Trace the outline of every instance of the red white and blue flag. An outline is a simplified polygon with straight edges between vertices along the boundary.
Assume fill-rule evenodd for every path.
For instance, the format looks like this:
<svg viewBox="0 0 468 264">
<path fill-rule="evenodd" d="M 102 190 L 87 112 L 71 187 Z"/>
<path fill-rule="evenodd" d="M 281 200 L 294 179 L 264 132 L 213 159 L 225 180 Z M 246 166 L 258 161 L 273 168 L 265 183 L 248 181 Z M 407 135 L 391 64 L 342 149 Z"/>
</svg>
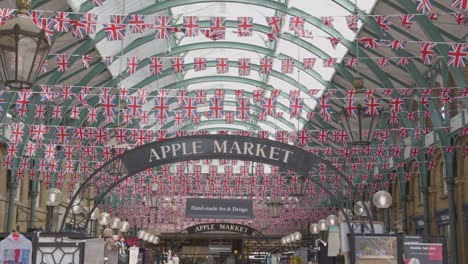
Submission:
<svg viewBox="0 0 468 264">
<path fill-rule="evenodd" d="M 180 73 L 185 71 L 185 69 L 184 58 L 180 57 L 175 57 L 177 58 L 172 58 L 172 63 L 173 73 Z"/>
<path fill-rule="evenodd" d="M 238 72 L 239 76 L 249 76 L 251 72 L 250 59 L 248 58 L 240 58 L 238 62 Z"/>
<path fill-rule="evenodd" d="M 423 43 L 419 43 L 421 50 L 421 56 L 424 63 L 425 64 L 431 64 L 432 60 L 433 57 L 435 53 L 434 48 L 436 47 L 436 43 L 428 42 L 421 42 Z"/>
<path fill-rule="evenodd" d="M 207 118 L 212 119 L 220 119 L 224 118 L 224 98 L 220 97 L 216 97 L 214 98 L 210 98 L 209 103 L 209 110 L 207 113 Z"/>
<path fill-rule="evenodd" d="M 4 8 L 0 8 L 0 26 L 6 23 L 6 21 L 7 21 L 12 18 L 15 11 L 15 9 Z"/>
<path fill-rule="evenodd" d="M 139 61 L 140 59 L 138 57 L 134 56 L 130 56 L 128 57 L 127 58 L 127 73 L 132 74 L 134 74 L 136 71 L 138 67 Z"/>
<path fill-rule="evenodd" d="M 281 33 L 281 28 L 280 24 L 281 20 L 280 17 L 275 16 L 273 17 L 266 17 L 268 28 L 269 26 L 270 32 L 271 33 L 277 34 Z"/>
<path fill-rule="evenodd" d="M 468 57 L 468 44 L 462 43 L 460 44 L 451 44 L 451 49 L 448 53 L 448 66 L 456 68 L 463 67 L 465 67 L 465 62 Z"/>
<path fill-rule="evenodd" d="M 199 17 L 195 16 L 184 16 L 183 19 L 184 22 L 183 27 L 185 30 L 185 36 L 188 37 L 197 37 L 199 32 L 199 27 L 198 20 L 199 22 Z"/>
<path fill-rule="evenodd" d="M 170 16 L 156 16 L 155 19 L 155 23 L 154 27 L 155 31 L 155 38 L 158 39 L 169 39 L 170 34 L 172 29 L 172 17 Z"/>
<path fill-rule="evenodd" d="M 140 116 L 142 112 L 143 102 L 139 96 L 128 96 L 126 100 L 127 104 L 127 110 L 128 114 L 132 117 L 138 117 Z"/>
<path fill-rule="evenodd" d="M 289 29 L 290 31 L 294 31 L 299 30 L 304 28 L 305 21 L 304 17 L 297 17 L 293 16 L 291 17 L 290 18 L 289 25 Z"/>
<path fill-rule="evenodd" d="M 131 33 L 143 33 L 145 26 L 144 15 L 130 15 L 128 20 L 127 23 L 128 26 Z"/>
<path fill-rule="evenodd" d="M 452 7 L 455 8 L 464 10 L 468 10 L 468 0 L 452 0 Z"/>
<path fill-rule="evenodd" d="M 106 39 L 109 41 L 116 41 L 123 40 L 125 39 L 126 31 L 126 26 L 125 24 L 105 23 L 103 28 L 106 36 Z"/>
<path fill-rule="evenodd" d="M 58 71 L 61 72 L 66 72 L 64 71 L 68 70 L 70 56 L 68 55 L 63 54 L 59 54 L 57 55 L 56 56 L 57 61 L 56 63 L 58 67 Z"/>
<path fill-rule="evenodd" d="M 356 33 L 358 30 L 358 20 L 359 20 L 357 16 L 353 15 L 348 15 L 350 16 L 346 16 L 346 20 L 348 28 L 354 32 Z"/>
<path fill-rule="evenodd" d="M 207 69 L 207 60 L 208 59 L 199 57 L 200 58 L 194 58 L 194 71 L 199 72 L 199 71 L 203 71 Z"/>
<path fill-rule="evenodd" d="M 58 11 L 55 17 L 56 24 L 55 22 L 55 30 L 59 32 L 68 32 L 71 26 L 69 15 L 69 13 L 68 12 Z"/>
<path fill-rule="evenodd" d="M 250 119 L 250 99 L 248 98 L 236 98 L 236 113 L 237 119 L 239 119 L 242 121 L 249 121 Z"/>
<path fill-rule="evenodd" d="M 182 113 L 184 118 L 192 119 L 198 116 L 197 107 L 197 103 L 195 99 L 191 97 L 183 97 L 181 101 L 181 105 Z"/>
<path fill-rule="evenodd" d="M 229 71 L 229 69 L 228 58 L 217 58 L 216 61 L 216 70 L 218 74 L 222 74 L 230 72 Z"/>
<path fill-rule="evenodd" d="M 150 67 L 150 73 L 154 76 L 161 74 L 163 70 L 163 66 L 161 58 L 155 57 L 151 57 L 150 60 L 149 69 Z"/>
<path fill-rule="evenodd" d="M 289 58 L 286 58 L 281 60 L 281 69 L 282 73 L 291 74 L 293 73 L 294 69 L 294 63 L 293 59 Z"/>
<path fill-rule="evenodd" d="M 431 12 L 433 8 L 432 4 L 433 2 L 433 0 L 416 0 L 416 6 L 417 11 L 423 13 L 427 12 Z"/>
<path fill-rule="evenodd" d="M 41 18 L 38 25 L 44 32 L 46 37 L 49 44 L 51 43 L 51 40 L 54 34 L 55 27 L 55 23 L 56 23 L 55 19 L 49 18 Z"/>
<path fill-rule="evenodd" d="M 290 118 L 295 118 L 301 116 L 302 111 L 303 107 L 303 103 L 304 99 L 303 98 L 295 97 L 294 98 L 290 98 L 290 103 L 289 110 Z"/>
<path fill-rule="evenodd" d="M 252 36 L 253 30 L 253 18 L 251 17 L 238 17 L 237 33 L 238 37 L 248 37 Z"/>
<path fill-rule="evenodd" d="M 265 57 L 260 59 L 260 73 L 265 74 L 270 74 L 272 72 L 273 64 L 273 59 L 271 58 Z"/>
<path fill-rule="evenodd" d="M 390 28 L 391 23 L 388 17 L 389 16 L 385 16 L 380 15 L 376 16 L 375 17 L 376 22 L 381 29 L 385 32 L 389 30 Z"/>
<path fill-rule="evenodd" d="M 216 39 L 219 40 L 224 40 L 225 38 L 225 34 L 226 30 L 225 23 L 226 18 L 224 17 L 210 17 L 210 25 L 209 29 L 211 33 L 211 34 L 215 34 L 217 36 Z"/>
<path fill-rule="evenodd" d="M 155 98 L 155 106 L 154 104 L 155 112 L 155 116 L 157 121 L 159 125 L 161 125 L 165 124 L 166 119 L 169 117 L 169 99 L 166 97 L 160 96 Z"/>
<path fill-rule="evenodd" d="M 401 23 L 401 25 L 407 30 L 405 31 L 410 31 L 411 28 L 413 24 L 414 15 L 406 14 L 404 15 L 400 15 Z"/>
<path fill-rule="evenodd" d="M 90 13 L 86 13 L 81 16 L 81 21 L 84 26 L 84 32 L 89 35 L 90 34 L 94 34 L 96 33 L 96 29 L 98 16 L 97 14 Z"/>
<path fill-rule="evenodd" d="M 274 116 L 276 115 L 276 102 L 277 98 L 261 98 L 262 112 L 267 115 Z"/>
<path fill-rule="evenodd" d="M 313 69 L 315 65 L 316 61 L 316 58 L 303 58 L 303 69 L 307 70 L 309 69 Z"/>
</svg>

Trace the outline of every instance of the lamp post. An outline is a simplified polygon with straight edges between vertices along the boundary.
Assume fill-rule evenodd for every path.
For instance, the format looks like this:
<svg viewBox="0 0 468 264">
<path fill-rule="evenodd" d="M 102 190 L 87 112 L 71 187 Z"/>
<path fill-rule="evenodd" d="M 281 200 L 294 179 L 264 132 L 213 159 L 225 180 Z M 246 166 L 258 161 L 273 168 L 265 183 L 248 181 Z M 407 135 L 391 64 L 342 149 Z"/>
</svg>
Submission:
<svg viewBox="0 0 468 264">
<path fill-rule="evenodd" d="M 389 233 L 390 229 L 389 216 L 388 208 L 391 206 L 392 202 L 392 197 L 390 193 L 384 190 L 380 190 L 373 195 L 372 201 L 375 206 L 380 209 L 384 209 L 384 221 L 385 225 L 386 233 Z"/>
<path fill-rule="evenodd" d="M 367 100 L 363 90 L 364 84 L 363 78 L 356 77 L 353 82 L 353 89 L 351 93 L 353 96 L 347 99 L 346 105 L 342 107 L 341 111 L 339 113 L 341 124 L 347 135 L 348 144 L 353 145 L 369 145 L 372 139 L 379 120 L 380 114 L 382 110 L 379 106 L 377 99 L 370 97 Z"/>
<path fill-rule="evenodd" d="M 305 177 L 301 176 L 295 179 L 293 178 L 291 179 L 291 183 L 292 189 L 294 196 L 299 197 L 305 196 L 307 184 L 306 183 Z"/>
<path fill-rule="evenodd" d="M 266 204 L 269 211 L 271 217 L 274 218 L 279 218 L 280 210 L 284 203 L 280 197 L 275 197 L 268 200 Z"/>
<path fill-rule="evenodd" d="M 36 78 L 40 72 L 42 66 L 50 49 L 50 44 L 44 31 L 35 24 L 29 16 L 27 10 L 30 8 L 31 0 L 16 0 L 18 11 L 16 17 L 9 20 L 0 27 L 0 76 L 6 86 L 17 90 L 26 89 L 30 89 L 34 83 Z"/>
<path fill-rule="evenodd" d="M 51 231 L 52 227 L 52 220 L 54 208 L 60 204 L 62 200 L 62 192 L 60 189 L 54 188 L 49 188 L 46 192 L 46 203 L 48 212 L 47 213 L 47 227 L 46 231 Z"/>
</svg>

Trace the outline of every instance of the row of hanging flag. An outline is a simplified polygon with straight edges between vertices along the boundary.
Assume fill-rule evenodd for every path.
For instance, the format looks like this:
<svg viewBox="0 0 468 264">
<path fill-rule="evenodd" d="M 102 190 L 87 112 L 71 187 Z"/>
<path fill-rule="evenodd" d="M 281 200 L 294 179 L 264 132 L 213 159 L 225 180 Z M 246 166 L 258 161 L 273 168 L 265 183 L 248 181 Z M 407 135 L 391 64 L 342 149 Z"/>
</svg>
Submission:
<svg viewBox="0 0 468 264">
<path fill-rule="evenodd" d="M 102 23 L 102 28 L 108 41 L 120 41 L 126 39 L 127 33 L 143 33 L 147 30 L 153 30 L 155 39 L 169 39 L 172 33 L 183 32 L 185 37 L 195 37 L 202 35 L 213 40 L 225 40 L 227 30 L 226 17 L 210 17 L 208 27 L 202 28 L 198 16 L 183 16 L 183 25 L 173 25 L 174 16 L 154 16 L 154 22 L 148 22 L 144 15 L 127 15 L 117 14 L 109 16 L 108 23 Z M 77 38 L 83 38 L 88 34 L 97 34 L 98 14 L 92 13 L 84 13 L 80 14 L 61 11 L 53 12 L 54 16 L 50 18 L 44 18 L 44 11 L 38 10 L 32 10 L 29 15 L 37 25 L 44 30 L 50 42 L 55 32 L 71 32 Z M 312 38 L 312 31 L 305 28 L 308 17 L 290 16 L 287 30 L 299 37 Z M 281 17 L 277 16 L 266 17 L 266 23 L 268 27 L 267 36 L 272 41 L 278 39 L 280 34 L 284 32 Z M 252 37 L 254 26 L 253 17 L 238 17 L 235 33 L 238 37 Z M 393 16 L 377 15 L 367 15 L 373 18 L 382 31 L 386 32 L 391 28 Z M 466 10 L 466 4 L 456 5 L 461 11 L 452 13 L 444 13 L 454 17 L 456 24 L 464 25 L 467 17 Z M 413 25 L 415 16 L 421 14 L 402 14 L 396 17 L 402 27 L 409 31 Z M 15 16 L 15 9 L 2 8 L 0 12 L 0 24 L 4 23 Z M 357 33 L 359 16 L 350 15 L 346 17 L 346 22 L 350 30 Z M 334 27 L 335 16 L 324 16 L 319 19 L 325 26 Z M 428 18 L 435 23 L 442 14 L 438 13 L 429 13 Z M 468 0 L 456 0 L 464 2 Z"/>
<path fill-rule="evenodd" d="M 274 70 L 275 62 L 279 62 L 281 73 L 288 74 L 293 74 L 296 67 L 299 70 L 312 70 L 316 66 L 317 62 L 321 62 L 321 66 L 327 68 L 333 68 L 342 59 L 345 66 L 353 68 L 358 66 L 358 63 L 373 61 L 382 67 L 391 65 L 402 66 L 406 66 L 411 62 L 421 62 L 427 65 L 431 65 L 434 58 L 446 58 L 448 67 L 461 68 L 465 67 L 468 56 L 468 43 L 451 44 L 446 54 L 437 55 L 436 48 L 440 44 L 429 42 L 420 42 L 420 56 L 416 57 L 407 56 L 403 57 L 358 57 L 348 56 L 344 58 L 334 58 L 333 57 L 321 59 L 310 57 L 303 58 L 301 62 L 291 58 L 278 59 L 270 57 L 265 57 L 254 61 L 259 63 L 252 63 L 251 58 L 241 58 L 237 59 L 221 58 L 210 59 L 205 57 L 195 57 L 192 62 L 186 62 L 183 57 L 174 57 L 170 58 L 162 57 L 155 57 L 143 58 L 136 56 L 130 56 L 126 57 L 125 73 L 130 74 L 134 74 L 145 66 L 148 66 L 150 76 L 157 76 L 181 73 L 191 70 L 198 72 L 206 71 L 208 67 L 216 67 L 216 74 L 226 74 L 230 73 L 230 68 L 236 68 L 238 76 L 250 76 L 253 70 L 261 74 L 271 74 Z M 68 71 L 72 63 L 71 58 L 80 56 L 83 68 L 89 68 L 93 58 L 89 55 L 78 55 L 56 54 L 56 70 L 60 72 L 64 72 Z M 379 40 L 370 38 L 363 38 L 359 41 L 366 47 L 374 49 L 381 45 Z M 388 42 L 389 46 L 396 50 L 404 48 L 405 41 L 393 40 Z M 45 72 L 49 71 L 49 61 L 47 60 L 42 67 L 41 71 Z M 113 62 L 113 57 L 104 57 L 103 62 L 109 65 Z"/>
</svg>

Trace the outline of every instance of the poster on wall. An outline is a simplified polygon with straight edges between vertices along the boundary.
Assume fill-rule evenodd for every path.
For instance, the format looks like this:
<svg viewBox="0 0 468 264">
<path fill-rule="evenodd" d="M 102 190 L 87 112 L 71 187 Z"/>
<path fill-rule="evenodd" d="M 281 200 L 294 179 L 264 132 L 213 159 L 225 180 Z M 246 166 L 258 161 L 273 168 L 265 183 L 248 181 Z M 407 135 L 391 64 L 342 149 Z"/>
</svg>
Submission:
<svg viewBox="0 0 468 264">
<path fill-rule="evenodd" d="M 405 264 L 443 264 L 443 248 L 442 244 L 420 243 L 404 243 L 404 256 Z"/>
<path fill-rule="evenodd" d="M 355 264 L 397 264 L 398 260 L 397 259 L 398 254 L 397 245 L 397 238 L 390 236 L 355 236 Z"/>
</svg>

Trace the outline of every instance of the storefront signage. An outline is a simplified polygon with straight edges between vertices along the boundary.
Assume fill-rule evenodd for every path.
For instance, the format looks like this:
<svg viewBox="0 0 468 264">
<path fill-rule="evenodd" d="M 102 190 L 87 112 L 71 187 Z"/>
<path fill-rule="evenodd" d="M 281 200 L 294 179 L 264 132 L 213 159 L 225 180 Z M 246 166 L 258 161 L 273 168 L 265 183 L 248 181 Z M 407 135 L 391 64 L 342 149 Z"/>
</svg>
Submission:
<svg viewBox="0 0 468 264">
<path fill-rule="evenodd" d="M 193 226 L 190 227 L 185 230 L 190 234 L 200 233 L 213 231 L 224 232 L 234 232 L 244 234 L 250 236 L 254 235 L 253 234 L 256 230 L 248 226 L 243 225 L 239 224 L 229 223 L 208 223 L 204 224 L 201 224 Z"/>
<path fill-rule="evenodd" d="M 165 164 L 189 160 L 212 159 L 228 159 L 247 160 L 269 164 L 290 169 L 302 174 L 307 175 L 314 165 L 317 165 L 320 161 L 311 153 L 293 146 L 266 139 L 229 135 L 207 135 L 203 136 L 192 136 L 180 138 L 174 138 L 162 141 L 157 141 L 137 148 L 121 156 L 122 161 L 128 171 L 128 174 L 132 174 L 142 171 L 146 169 Z"/>
<path fill-rule="evenodd" d="M 442 244 L 418 243 L 404 243 L 404 250 L 405 264 L 443 264 L 443 253 Z"/>
<path fill-rule="evenodd" d="M 219 253 L 228 252 L 232 252 L 232 245 L 209 245 L 208 248 L 209 253 Z"/>
<path fill-rule="evenodd" d="M 249 199 L 219 199 L 197 198 L 187 198 L 186 205 L 186 217 L 191 218 L 211 218 L 234 219 L 253 219 L 253 201 Z"/>
</svg>

